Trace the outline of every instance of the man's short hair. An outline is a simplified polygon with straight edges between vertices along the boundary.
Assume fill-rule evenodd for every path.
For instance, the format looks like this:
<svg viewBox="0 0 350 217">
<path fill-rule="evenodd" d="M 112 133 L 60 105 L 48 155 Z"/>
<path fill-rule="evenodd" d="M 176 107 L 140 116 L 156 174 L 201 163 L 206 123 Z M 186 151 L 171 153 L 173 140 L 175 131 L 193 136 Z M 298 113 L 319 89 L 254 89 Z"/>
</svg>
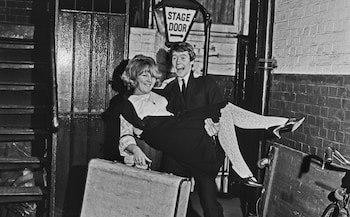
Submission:
<svg viewBox="0 0 350 217">
<path fill-rule="evenodd" d="M 186 42 L 176 42 L 172 44 L 170 48 L 170 54 L 172 57 L 173 52 L 183 52 L 187 51 L 189 53 L 190 59 L 192 62 L 196 57 L 196 53 L 195 55 L 194 49 L 192 45 Z"/>
</svg>

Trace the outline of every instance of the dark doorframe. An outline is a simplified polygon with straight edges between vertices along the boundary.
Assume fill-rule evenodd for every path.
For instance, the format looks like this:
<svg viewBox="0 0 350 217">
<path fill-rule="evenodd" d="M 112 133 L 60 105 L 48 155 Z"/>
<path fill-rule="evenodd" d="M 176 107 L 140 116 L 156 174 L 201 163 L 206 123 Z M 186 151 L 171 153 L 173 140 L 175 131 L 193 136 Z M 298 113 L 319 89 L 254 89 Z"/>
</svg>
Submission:
<svg viewBox="0 0 350 217">
<path fill-rule="evenodd" d="M 236 83 L 235 88 L 235 103 L 244 108 L 257 113 L 266 115 L 267 111 L 269 84 L 269 80 L 271 72 L 271 62 L 272 55 L 271 51 L 272 43 L 272 33 L 274 9 L 274 0 L 265 1 L 261 0 L 257 1 L 250 1 L 249 33 L 248 36 L 238 36 L 237 59 L 237 63 L 235 79 Z M 245 159 L 256 177 L 262 181 L 263 174 L 259 170 L 256 165 L 257 160 L 264 156 L 266 151 L 265 136 L 264 131 L 254 130 L 238 130 L 238 135 L 241 146 L 241 150 Z M 255 203 L 260 193 L 258 189 L 250 188 L 242 188 L 241 198 L 242 210 L 245 217 L 250 213 L 255 213 Z"/>
</svg>

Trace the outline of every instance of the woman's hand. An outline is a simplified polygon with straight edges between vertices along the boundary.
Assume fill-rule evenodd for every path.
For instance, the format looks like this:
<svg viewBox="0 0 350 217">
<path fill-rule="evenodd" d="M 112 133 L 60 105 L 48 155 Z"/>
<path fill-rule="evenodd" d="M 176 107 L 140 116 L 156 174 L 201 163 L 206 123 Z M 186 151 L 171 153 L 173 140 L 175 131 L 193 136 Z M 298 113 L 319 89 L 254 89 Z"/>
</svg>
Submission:
<svg viewBox="0 0 350 217">
<path fill-rule="evenodd" d="M 146 166 L 150 163 L 152 162 L 144 153 L 139 147 L 136 147 L 134 150 L 133 155 L 134 153 L 134 161 L 136 165 L 145 166 Z"/>
<path fill-rule="evenodd" d="M 211 118 L 208 118 L 204 120 L 204 127 L 207 133 L 210 137 L 216 136 L 218 133 L 220 126 L 219 122 L 215 123 L 213 121 Z"/>
</svg>

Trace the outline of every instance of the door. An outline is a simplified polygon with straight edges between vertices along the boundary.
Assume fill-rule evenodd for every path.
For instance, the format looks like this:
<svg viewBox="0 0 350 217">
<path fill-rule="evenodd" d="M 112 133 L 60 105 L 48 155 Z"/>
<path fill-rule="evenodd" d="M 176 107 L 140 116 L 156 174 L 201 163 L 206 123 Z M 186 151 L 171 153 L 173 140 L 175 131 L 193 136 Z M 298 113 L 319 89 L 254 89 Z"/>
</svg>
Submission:
<svg viewBox="0 0 350 217">
<path fill-rule="evenodd" d="M 109 82 L 112 78 L 114 69 L 127 57 L 128 37 L 128 23 L 127 4 L 121 1 L 117 1 L 124 4 L 124 11 L 109 1 L 98 1 L 100 5 L 94 4 L 95 1 L 61 1 L 56 23 L 56 50 L 58 104 L 59 122 L 57 157 L 56 190 L 55 216 L 79 216 L 83 196 L 86 171 L 88 163 L 91 158 L 103 157 L 103 151 L 105 140 L 105 127 L 101 115 L 106 109 L 113 94 Z"/>
</svg>

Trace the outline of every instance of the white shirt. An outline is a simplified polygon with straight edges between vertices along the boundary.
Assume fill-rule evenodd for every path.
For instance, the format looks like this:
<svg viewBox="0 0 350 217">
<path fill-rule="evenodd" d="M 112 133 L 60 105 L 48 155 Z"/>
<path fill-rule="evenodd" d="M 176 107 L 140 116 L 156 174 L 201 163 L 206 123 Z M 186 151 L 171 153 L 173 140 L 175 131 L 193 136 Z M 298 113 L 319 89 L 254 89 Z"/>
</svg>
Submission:
<svg viewBox="0 0 350 217">
<path fill-rule="evenodd" d="M 148 93 L 150 94 L 136 95 L 131 95 L 128 99 L 133 105 L 135 109 L 138 116 L 142 119 L 147 116 L 169 116 L 173 115 L 173 114 L 167 111 L 166 108 L 168 101 L 164 97 L 157 94 L 153 92 Z"/>
<path fill-rule="evenodd" d="M 185 84 L 185 87 L 187 87 L 190 74 L 189 72 L 185 77 L 182 78 L 178 77 L 177 76 L 180 91 L 182 91 L 182 83 L 184 80 Z"/>
<path fill-rule="evenodd" d="M 150 94 L 138 95 L 131 95 L 128 99 L 133 105 L 138 116 L 142 119 L 147 116 L 172 116 L 173 114 L 167 111 L 166 108 L 168 101 L 164 97 L 157 94 L 153 92 L 148 93 Z M 132 154 L 126 151 L 126 147 L 132 144 L 136 144 L 136 141 L 133 135 L 140 136 L 142 132 L 142 130 L 135 127 L 130 123 L 121 115 L 120 118 L 120 132 L 119 149 L 121 156 L 127 156 Z"/>
</svg>

